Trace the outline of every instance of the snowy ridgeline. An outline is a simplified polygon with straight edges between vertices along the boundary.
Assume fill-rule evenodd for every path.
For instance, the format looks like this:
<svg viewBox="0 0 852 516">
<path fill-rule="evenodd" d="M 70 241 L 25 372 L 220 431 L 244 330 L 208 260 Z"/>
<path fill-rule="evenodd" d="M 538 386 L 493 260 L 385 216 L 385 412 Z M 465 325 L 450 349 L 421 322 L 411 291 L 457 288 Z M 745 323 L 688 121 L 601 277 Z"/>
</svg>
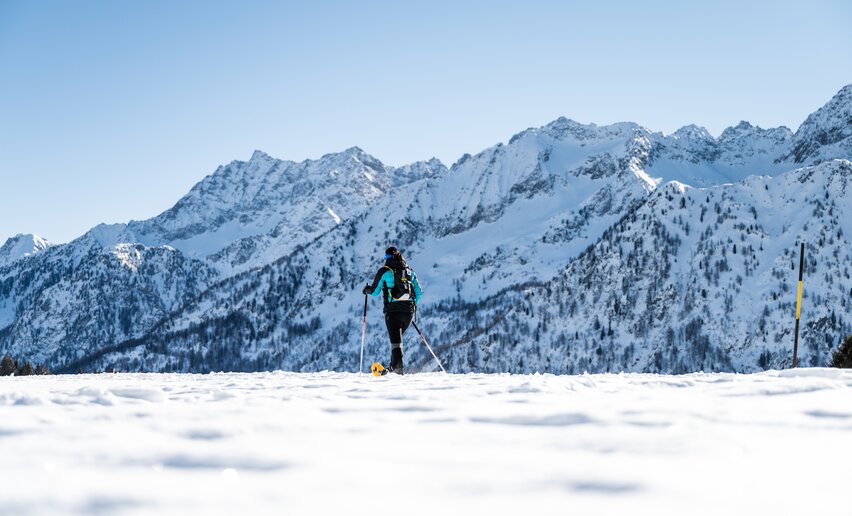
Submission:
<svg viewBox="0 0 852 516">
<path fill-rule="evenodd" d="M 385 512 L 432 515 L 441 514 L 849 514 L 847 458 L 852 454 L 852 372 L 825 368 L 752 374 L 526 376 L 426 374 L 377 378 L 348 373 L 162 374 L 130 374 L 0 378 L 0 441 L 4 450 L 1 514 L 370 514 Z"/>
<path fill-rule="evenodd" d="M 821 367 L 852 326 L 852 257 L 852 85 L 848 85 L 804 121 L 795 133 L 786 128 L 762 129 L 743 121 L 715 138 L 698 126 L 687 126 L 668 136 L 630 122 L 601 126 L 560 118 L 540 128 L 532 128 L 446 167 L 436 159 L 391 168 L 357 147 L 298 163 L 255 152 L 248 161 L 234 161 L 215 170 L 170 209 L 151 219 L 96 227 L 71 243 L 52 246 L 32 236 L 18 236 L 0 248 L 0 353 L 61 371 L 164 371 L 353 370 L 350 358 L 358 345 L 362 284 L 373 276 L 389 243 L 403 249 L 426 291 L 421 311 L 423 326 L 454 372 L 635 372 L 755 371 L 789 366 L 797 275 L 795 254 L 801 241 L 808 243 L 802 326 L 801 363 Z M 382 323 L 372 305 L 367 348 L 386 351 Z M 416 346 L 408 357 L 420 367 L 429 361 Z"/>
</svg>

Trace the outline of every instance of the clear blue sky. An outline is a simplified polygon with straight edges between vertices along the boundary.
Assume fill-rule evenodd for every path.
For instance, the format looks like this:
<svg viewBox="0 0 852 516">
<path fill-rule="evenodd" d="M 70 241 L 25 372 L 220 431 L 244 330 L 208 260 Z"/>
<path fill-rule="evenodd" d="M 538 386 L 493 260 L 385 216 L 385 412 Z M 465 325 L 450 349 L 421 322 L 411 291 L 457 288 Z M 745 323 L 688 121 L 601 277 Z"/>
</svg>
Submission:
<svg viewBox="0 0 852 516">
<path fill-rule="evenodd" d="M 169 207 L 217 165 L 248 157 L 257 148 L 277 157 L 300 160 L 357 145 L 386 163 L 396 165 L 436 156 L 449 165 L 465 152 L 476 152 L 528 127 L 542 125 L 560 116 L 601 124 L 629 120 L 666 133 L 693 122 L 716 134 L 743 118 L 764 127 L 786 125 L 794 129 L 852 78 L 852 3 L 844 0 L 668 2 L 562 1 L 295 2 L 83 1 L 0 0 L 0 243 L 17 232 L 34 232 L 56 242 L 69 241 L 97 223 L 149 218 Z"/>
</svg>

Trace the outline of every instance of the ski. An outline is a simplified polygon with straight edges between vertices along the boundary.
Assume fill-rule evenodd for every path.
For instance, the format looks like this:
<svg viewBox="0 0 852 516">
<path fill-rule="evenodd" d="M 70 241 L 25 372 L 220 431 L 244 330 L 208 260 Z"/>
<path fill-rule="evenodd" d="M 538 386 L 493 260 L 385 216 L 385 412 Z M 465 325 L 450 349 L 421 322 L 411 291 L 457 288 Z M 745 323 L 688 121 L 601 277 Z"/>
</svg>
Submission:
<svg viewBox="0 0 852 516">
<path fill-rule="evenodd" d="M 404 374 L 403 373 L 389 368 L 385 368 L 380 362 L 374 362 L 371 367 L 371 371 L 374 376 L 383 376 L 388 374 L 394 372 L 400 375 Z"/>
</svg>

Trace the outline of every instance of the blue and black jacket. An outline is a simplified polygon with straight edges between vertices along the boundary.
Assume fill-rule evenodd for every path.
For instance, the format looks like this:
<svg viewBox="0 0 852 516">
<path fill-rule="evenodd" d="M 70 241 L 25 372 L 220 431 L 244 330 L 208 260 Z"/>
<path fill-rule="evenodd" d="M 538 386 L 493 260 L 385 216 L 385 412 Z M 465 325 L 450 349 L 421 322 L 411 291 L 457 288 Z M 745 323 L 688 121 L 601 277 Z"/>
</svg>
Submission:
<svg viewBox="0 0 852 516">
<path fill-rule="evenodd" d="M 408 268 L 407 263 L 395 257 L 386 260 L 385 264 L 376 274 L 373 282 L 369 288 L 369 295 L 374 296 L 379 294 L 383 294 L 384 307 L 384 313 L 395 312 L 414 312 L 417 304 L 422 296 L 422 291 L 415 273 L 409 269 L 412 280 L 414 295 L 413 300 L 398 300 L 393 298 L 391 291 L 394 286 L 394 269 L 404 269 Z"/>
</svg>

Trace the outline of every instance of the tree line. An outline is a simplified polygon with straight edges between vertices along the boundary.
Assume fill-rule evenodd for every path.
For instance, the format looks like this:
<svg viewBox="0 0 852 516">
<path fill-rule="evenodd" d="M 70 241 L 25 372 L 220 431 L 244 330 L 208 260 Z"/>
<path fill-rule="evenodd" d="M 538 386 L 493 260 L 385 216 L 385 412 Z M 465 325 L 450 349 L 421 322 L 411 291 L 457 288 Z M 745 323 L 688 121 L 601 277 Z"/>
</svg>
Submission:
<svg viewBox="0 0 852 516">
<path fill-rule="evenodd" d="M 18 360 L 13 359 L 10 355 L 6 354 L 0 361 L 0 376 L 18 376 L 41 375 L 46 375 L 51 374 L 48 368 L 43 364 L 38 364 L 34 367 L 29 361 L 25 361 L 21 365 Z"/>
</svg>

